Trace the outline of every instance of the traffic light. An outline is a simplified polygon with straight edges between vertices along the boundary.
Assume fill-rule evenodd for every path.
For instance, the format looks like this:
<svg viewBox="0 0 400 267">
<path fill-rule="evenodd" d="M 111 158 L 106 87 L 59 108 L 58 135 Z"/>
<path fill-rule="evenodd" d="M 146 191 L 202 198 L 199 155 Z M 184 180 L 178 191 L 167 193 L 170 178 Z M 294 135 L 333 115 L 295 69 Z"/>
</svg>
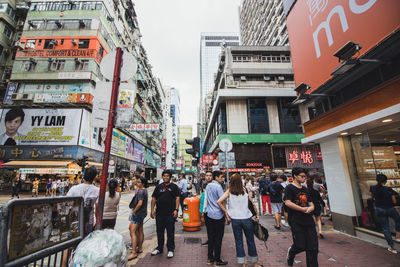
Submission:
<svg viewBox="0 0 400 267">
<path fill-rule="evenodd" d="M 192 139 L 185 139 L 186 143 L 193 146 L 191 147 L 193 148 L 186 149 L 186 153 L 190 154 L 191 155 L 198 161 L 198 160 L 200 157 L 200 139 L 199 137 L 195 137 Z"/>
</svg>

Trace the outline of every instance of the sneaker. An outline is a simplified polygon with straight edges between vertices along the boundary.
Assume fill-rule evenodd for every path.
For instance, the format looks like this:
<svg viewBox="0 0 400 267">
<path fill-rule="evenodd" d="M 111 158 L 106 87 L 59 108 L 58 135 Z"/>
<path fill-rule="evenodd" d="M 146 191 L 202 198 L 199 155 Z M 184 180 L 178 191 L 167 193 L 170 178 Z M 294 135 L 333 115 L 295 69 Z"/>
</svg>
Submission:
<svg viewBox="0 0 400 267">
<path fill-rule="evenodd" d="M 160 250 L 156 249 L 155 248 L 151 254 L 151 256 L 153 256 L 158 255 L 162 253 Z"/>
<path fill-rule="evenodd" d="M 389 247 L 388 246 L 388 251 L 393 253 L 395 254 L 399 253 L 398 252 L 395 248 Z"/>
<path fill-rule="evenodd" d="M 208 246 L 208 239 L 207 241 L 201 244 L 201 246 L 205 247 Z"/>
<path fill-rule="evenodd" d="M 213 265 L 214 263 L 214 261 L 209 259 L 207 261 L 207 265 Z"/>
<path fill-rule="evenodd" d="M 167 257 L 170 258 L 174 257 L 174 252 L 172 251 L 168 251 Z"/>
<path fill-rule="evenodd" d="M 128 249 L 131 250 L 132 250 L 132 244 L 131 242 L 128 246 Z"/>
<path fill-rule="evenodd" d="M 226 261 L 221 260 L 217 260 L 214 265 L 219 266 L 223 266 L 228 264 L 228 262 Z"/>
<path fill-rule="evenodd" d="M 294 256 L 292 259 L 290 256 L 290 251 L 291 247 L 289 247 L 287 253 L 286 259 L 287 261 L 287 265 L 289 266 L 293 266 L 294 260 Z"/>
<path fill-rule="evenodd" d="M 289 227 L 288 223 L 284 222 L 280 223 L 285 227 Z"/>
</svg>

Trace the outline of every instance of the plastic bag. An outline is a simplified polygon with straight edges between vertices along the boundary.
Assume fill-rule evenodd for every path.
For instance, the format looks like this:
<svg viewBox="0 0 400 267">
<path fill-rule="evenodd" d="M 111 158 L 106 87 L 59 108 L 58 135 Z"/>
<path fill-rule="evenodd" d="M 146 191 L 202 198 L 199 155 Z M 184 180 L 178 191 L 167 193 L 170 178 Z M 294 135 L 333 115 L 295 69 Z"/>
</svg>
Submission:
<svg viewBox="0 0 400 267">
<path fill-rule="evenodd" d="M 108 229 L 104 230 L 97 230 L 91 233 L 82 241 L 81 241 L 73 254 L 70 266 L 94 267 L 103 266 L 126 266 L 126 248 L 124 243 L 123 238 L 119 233 L 114 230 Z"/>
</svg>

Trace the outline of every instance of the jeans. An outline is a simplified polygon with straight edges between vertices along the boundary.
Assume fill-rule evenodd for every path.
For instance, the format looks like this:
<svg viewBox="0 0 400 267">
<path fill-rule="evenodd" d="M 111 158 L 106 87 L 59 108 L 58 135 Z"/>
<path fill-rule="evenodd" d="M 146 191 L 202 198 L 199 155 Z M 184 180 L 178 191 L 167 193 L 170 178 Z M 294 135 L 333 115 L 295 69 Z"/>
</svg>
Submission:
<svg viewBox="0 0 400 267">
<path fill-rule="evenodd" d="M 60 187 L 60 195 L 63 196 L 64 195 L 64 191 L 65 191 L 64 187 Z"/>
<path fill-rule="evenodd" d="M 240 264 L 246 264 L 246 257 L 244 247 L 243 236 L 243 232 L 244 232 L 248 249 L 248 258 L 251 263 L 255 263 L 258 261 L 258 257 L 255 243 L 254 238 L 253 223 L 251 218 L 246 219 L 231 219 L 232 225 L 236 246 L 236 250 L 237 262 Z"/>
<path fill-rule="evenodd" d="M 225 219 L 224 217 L 218 220 L 213 219 L 205 215 L 208 237 L 208 259 L 212 261 L 217 261 L 221 260 L 221 253 L 222 241 L 224 233 L 225 223 Z"/>
<path fill-rule="evenodd" d="M 175 219 L 174 219 L 172 214 L 170 215 L 156 215 L 156 227 L 158 243 L 157 249 L 161 252 L 163 251 L 164 245 L 164 237 L 165 229 L 167 232 L 167 247 L 168 251 L 174 251 L 175 247 L 174 239 L 175 225 Z"/>
<path fill-rule="evenodd" d="M 381 226 L 382 227 L 382 231 L 388 244 L 392 247 L 394 243 L 392 237 L 389 227 L 389 217 L 393 218 L 395 222 L 395 228 L 396 232 L 400 232 L 400 216 L 394 207 L 386 209 L 378 207 L 376 207 L 376 215 Z"/>
<path fill-rule="evenodd" d="M 289 251 L 289 258 L 294 259 L 295 255 L 304 251 L 306 251 L 306 259 L 307 267 L 318 267 L 318 239 L 316 230 L 314 225 L 306 226 L 297 224 L 296 222 L 291 222 L 291 227 L 293 240 L 293 244 Z"/>
</svg>

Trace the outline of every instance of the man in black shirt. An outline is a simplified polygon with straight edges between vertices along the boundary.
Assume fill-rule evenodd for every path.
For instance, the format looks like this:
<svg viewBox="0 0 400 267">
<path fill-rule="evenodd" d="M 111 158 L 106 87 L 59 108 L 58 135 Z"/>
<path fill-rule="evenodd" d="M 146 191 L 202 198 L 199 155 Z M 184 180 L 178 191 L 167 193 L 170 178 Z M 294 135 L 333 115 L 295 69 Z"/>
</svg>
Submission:
<svg viewBox="0 0 400 267">
<path fill-rule="evenodd" d="M 179 204 L 180 198 L 180 192 L 178 186 L 170 182 L 172 175 L 172 170 L 165 170 L 162 174 L 163 183 L 156 186 L 152 195 L 151 210 L 151 218 L 156 218 L 156 224 L 158 244 L 157 248 L 151 253 L 152 256 L 160 254 L 163 252 L 164 244 L 164 237 L 165 229 L 167 232 L 167 246 L 168 252 L 167 257 L 171 259 L 174 255 L 175 243 L 174 244 L 175 221 L 178 215 Z"/>
<path fill-rule="evenodd" d="M 277 174 L 271 174 L 270 179 L 271 183 L 269 186 L 269 191 L 271 203 L 272 211 L 274 215 L 276 225 L 275 226 L 276 229 L 279 230 L 281 229 L 280 222 L 281 224 L 281 215 L 282 211 L 283 201 L 282 197 L 284 188 L 281 184 L 282 180 Z"/>
<path fill-rule="evenodd" d="M 318 239 L 314 221 L 312 215 L 312 211 L 314 210 L 314 206 L 311 200 L 308 190 L 301 184 L 305 182 L 306 177 L 306 173 L 304 169 L 300 168 L 293 168 L 292 173 L 294 180 L 293 184 L 289 184 L 285 189 L 285 205 L 287 206 L 289 214 L 289 223 L 291 227 L 293 239 L 293 245 L 288 249 L 287 258 L 287 263 L 289 266 L 293 266 L 294 259 L 296 254 L 306 251 L 306 257 L 307 267 L 318 267 Z"/>
</svg>

